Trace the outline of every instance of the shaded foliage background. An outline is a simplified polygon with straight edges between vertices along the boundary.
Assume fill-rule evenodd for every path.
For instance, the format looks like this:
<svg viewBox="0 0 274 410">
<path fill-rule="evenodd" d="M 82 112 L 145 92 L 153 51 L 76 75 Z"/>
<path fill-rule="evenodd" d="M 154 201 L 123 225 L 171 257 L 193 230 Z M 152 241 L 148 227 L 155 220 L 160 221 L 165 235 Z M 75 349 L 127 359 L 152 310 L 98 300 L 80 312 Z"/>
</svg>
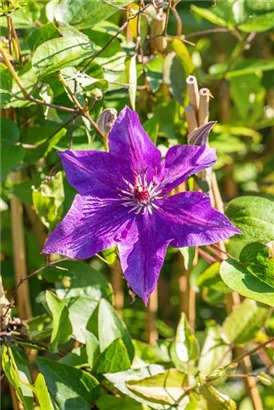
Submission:
<svg viewBox="0 0 274 410">
<path fill-rule="evenodd" d="M 34 272 L 30 280 L 18 285 L 16 302 L 12 308 L 12 318 L 20 317 L 21 322 L 5 316 L 1 336 L 3 342 L 2 409 L 15 408 L 17 398 L 8 387 L 12 385 L 25 409 L 123 409 L 224 409 L 257 410 L 251 390 L 258 387 L 263 410 L 273 409 L 272 348 L 268 342 L 274 336 L 274 324 L 269 305 L 273 305 L 273 185 L 274 65 L 272 57 L 274 2 L 254 0 L 210 1 L 138 1 L 52 0 L 48 1 L 1 1 L 1 8 L 1 123 L 1 226 L 2 230 L 1 251 L 2 277 L 7 300 L 1 299 L 2 313 L 14 302 L 15 287 L 26 273 Z M 222 252 L 215 248 L 202 247 L 197 264 L 192 265 L 193 249 L 169 249 L 159 281 L 157 304 L 146 309 L 138 298 L 134 302 L 120 273 L 115 248 L 85 262 L 60 261 L 53 255 L 48 262 L 40 252 L 47 235 L 68 211 L 75 193 L 62 171 L 56 149 L 105 149 L 104 139 L 97 123 L 100 114 L 105 107 L 120 110 L 127 104 L 137 111 L 147 132 L 164 155 L 169 146 L 187 143 L 188 130 L 183 108 L 189 103 L 186 88 L 186 76 L 195 74 L 200 86 L 209 88 L 213 97 L 210 102 L 210 119 L 218 121 L 210 135 L 209 144 L 217 149 L 218 159 L 215 170 L 228 216 L 245 234 L 226 243 L 230 258 L 225 261 Z M 183 314 L 185 295 L 183 287 L 187 270 L 196 296 L 195 337 Z M 231 378 L 233 359 L 262 344 L 266 345 L 252 357 L 252 368 L 237 368 L 237 373 L 254 374 L 259 386 L 249 385 L 250 377 Z M 241 306 L 229 315 L 226 308 L 232 289 L 242 295 Z M 182 386 L 191 390 L 184 396 Z M 188 189 L 195 183 L 190 179 Z M 152 380 L 143 378 L 156 375 Z"/>
</svg>

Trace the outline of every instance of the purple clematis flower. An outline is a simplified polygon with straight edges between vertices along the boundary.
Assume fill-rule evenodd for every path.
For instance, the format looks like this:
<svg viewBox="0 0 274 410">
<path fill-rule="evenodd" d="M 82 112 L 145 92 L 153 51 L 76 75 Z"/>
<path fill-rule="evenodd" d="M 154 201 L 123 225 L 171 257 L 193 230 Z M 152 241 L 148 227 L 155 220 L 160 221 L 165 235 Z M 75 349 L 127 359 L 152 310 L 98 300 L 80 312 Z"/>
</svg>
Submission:
<svg viewBox="0 0 274 410">
<path fill-rule="evenodd" d="M 118 245 L 121 264 L 125 277 L 133 291 L 142 298 L 145 304 L 156 285 L 168 245 L 176 248 L 212 244 L 241 232 L 223 215 L 211 207 L 208 196 L 199 192 L 186 192 L 170 196 L 171 191 L 193 174 L 212 166 L 216 161 L 215 150 L 204 146 L 174 146 L 169 149 L 165 159 L 161 162 L 161 155 L 142 127 L 136 113 L 125 107 L 117 118 L 109 135 L 109 144 L 110 152 L 94 151 L 77 151 L 69 150 L 59 153 L 69 182 L 78 192 L 70 209 L 66 216 L 50 235 L 43 250 L 45 254 L 56 253 L 73 258 L 86 259 L 105 249 Z"/>
</svg>

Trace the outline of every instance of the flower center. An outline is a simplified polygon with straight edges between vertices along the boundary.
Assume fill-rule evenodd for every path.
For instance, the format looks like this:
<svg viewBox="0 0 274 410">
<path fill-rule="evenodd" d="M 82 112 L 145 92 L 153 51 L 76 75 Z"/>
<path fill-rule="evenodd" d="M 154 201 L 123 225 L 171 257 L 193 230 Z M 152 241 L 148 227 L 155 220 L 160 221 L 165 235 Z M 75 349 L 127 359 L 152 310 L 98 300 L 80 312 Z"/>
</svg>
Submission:
<svg viewBox="0 0 274 410">
<path fill-rule="evenodd" d="M 137 201 L 148 201 L 150 199 L 150 195 L 148 190 L 146 186 L 142 185 L 138 185 L 134 187 L 134 194 Z"/>
<path fill-rule="evenodd" d="M 134 185 L 130 183 L 130 182 L 123 178 L 123 180 L 126 185 L 126 189 L 118 189 L 120 198 L 123 200 L 122 205 L 130 208 L 128 213 L 134 212 L 138 215 L 141 211 L 143 215 L 148 211 L 151 215 L 154 209 L 161 209 L 154 203 L 155 199 L 159 199 L 163 196 L 161 196 L 160 182 L 155 182 L 155 175 L 149 184 L 147 183 L 146 172 L 142 176 L 139 174 L 135 174 Z"/>
</svg>

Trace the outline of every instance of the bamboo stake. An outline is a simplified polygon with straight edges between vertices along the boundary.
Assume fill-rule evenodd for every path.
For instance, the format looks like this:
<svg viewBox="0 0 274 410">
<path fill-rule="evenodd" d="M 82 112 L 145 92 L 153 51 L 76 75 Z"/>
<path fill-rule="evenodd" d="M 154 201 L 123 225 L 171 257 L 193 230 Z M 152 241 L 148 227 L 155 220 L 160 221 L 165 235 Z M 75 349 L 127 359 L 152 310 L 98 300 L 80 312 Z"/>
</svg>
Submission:
<svg viewBox="0 0 274 410">
<path fill-rule="evenodd" d="M 124 302 L 123 281 L 122 272 L 120 263 L 117 259 L 114 265 L 111 270 L 111 279 L 114 295 L 114 305 L 116 310 L 117 310 L 120 314 L 123 307 Z"/>
<path fill-rule="evenodd" d="M 161 53 L 166 49 L 167 45 L 167 39 L 164 35 L 164 29 L 165 31 L 167 17 L 166 13 L 164 13 L 162 9 L 160 9 L 155 19 L 152 23 L 151 30 L 151 45 L 152 49 Z"/>
<path fill-rule="evenodd" d="M 209 107 L 210 93 L 209 89 L 205 88 L 201 88 L 199 92 L 200 98 L 200 103 L 199 107 L 198 118 L 199 126 L 201 126 L 207 123 L 209 118 Z"/>
<path fill-rule="evenodd" d="M 10 200 L 11 212 L 12 237 L 13 239 L 13 253 L 16 283 L 19 283 L 21 279 L 25 278 L 27 275 L 27 270 L 25 250 L 24 236 L 23 219 L 23 208 L 20 200 L 16 196 L 12 195 Z M 17 302 L 20 320 L 24 320 L 30 318 L 32 314 L 29 295 L 29 291 L 28 282 L 26 281 L 18 288 L 17 295 Z M 12 176 L 13 182 L 18 181 L 21 177 L 20 173 L 14 173 Z"/>
<path fill-rule="evenodd" d="M 195 110 L 193 105 L 189 105 L 185 107 L 185 115 L 188 127 L 189 134 L 193 131 L 198 128 L 198 125 L 196 117 Z"/>
<path fill-rule="evenodd" d="M 198 84 L 195 76 L 191 75 L 187 77 L 186 81 L 188 94 L 189 96 L 190 103 L 194 108 L 196 116 L 198 115 L 200 99 Z"/>
<path fill-rule="evenodd" d="M 149 299 L 147 309 L 147 339 L 150 344 L 155 342 L 158 338 L 158 334 L 156 326 L 156 322 L 158 309 L 158 288 L 156 287 Z"/>
<path fill-rule="evenodd" d="M 198 262 L 198 253 L 196 248 L 195 250 L 195 256 L 193 261 L 192 266 L 189 270 L 185 270 L 183 264 L 181 264 L 181 268 L 183 273 L 179 280 L 179 284 L 181 300 L 181 308 L 185 313 L 188 320 L 190 326 L 193 330 L 195 329 L 196 309 L 196 295 L 194 290 L 191 285 L 190 279 L 192 271 Z M 200 101 L 198 85 L 197 82 L 196 77 L 192 76 L 188 76 L 186 80 L 189 99 L 191 104 L 185 107 L 185 115 L 188 127 L 189 134 L 193 131 L 198 128 L 198 121 L 197 121 L 199 109 L 199 101 Z"/>
</svg>

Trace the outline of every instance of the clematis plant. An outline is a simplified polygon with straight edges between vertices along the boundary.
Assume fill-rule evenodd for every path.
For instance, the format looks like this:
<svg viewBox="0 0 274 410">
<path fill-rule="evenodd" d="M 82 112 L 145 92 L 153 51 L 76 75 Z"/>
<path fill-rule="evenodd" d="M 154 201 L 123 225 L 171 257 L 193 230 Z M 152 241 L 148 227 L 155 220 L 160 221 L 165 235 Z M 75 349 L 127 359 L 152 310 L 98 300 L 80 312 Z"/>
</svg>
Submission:
<svg viewBox="0 0 274 410">
<path fill-rule="evenodd" d="M 211 207 L 208 196 L 200 192 L 185 192 L 170 196 L 171 191 L 191 175 L 213 166 L 216 161 L 216 154 L 214 149 L 204 146 L 174 146 L 169 149 L 165 158 L 161 162 L 161 154 L 143 129 L 136 113 L 125 107 L 116 120 L 109 135 L 109 152 L 97 151 L 79 151 L 69 150 L 59 153 L 69 182 L 78 192 L 70 209 L 66 216 L 50 235 L 43 250 L 45 254 L 56 253 L 82 259 L 89 258 L 98 252 L 117 245 L 119 252 L 122 269 L 126 279 L 134 292 L 142 298 L 145 304 L 156 285 L 168 245 L 177 248 L 211 244 L 230 237 L 240 232 L 224 215 Z"/>
</svg>

